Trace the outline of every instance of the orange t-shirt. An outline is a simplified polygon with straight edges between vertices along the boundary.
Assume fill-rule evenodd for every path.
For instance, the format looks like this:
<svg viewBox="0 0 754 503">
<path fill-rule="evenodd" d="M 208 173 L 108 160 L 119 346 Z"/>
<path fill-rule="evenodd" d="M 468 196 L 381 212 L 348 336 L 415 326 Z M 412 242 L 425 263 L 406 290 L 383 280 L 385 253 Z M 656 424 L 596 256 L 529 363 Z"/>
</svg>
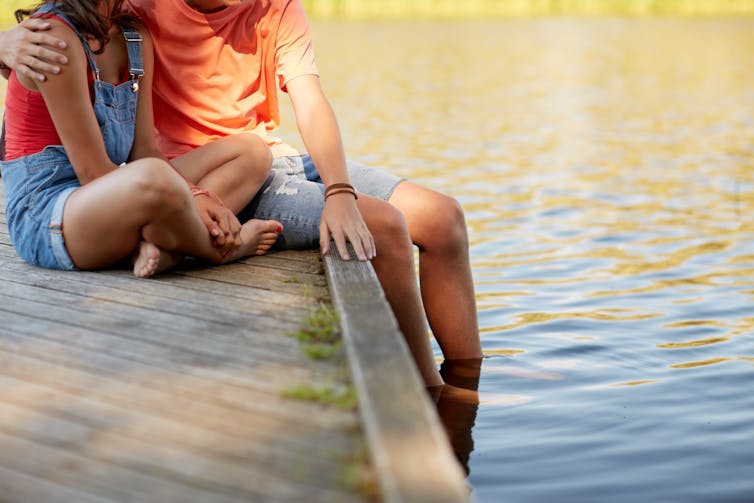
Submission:
<svg viewBox="0 0 754 503">
<path fill-rule="evenodd" d="M 293 155 L 297 151 L 266 134 L 280 126 L 277 87 L 285 91 L 286 83 L 295 77 L 309 74 L 318 75 L 311 38 L 311 28 L 299 0 L 275 0 L 247 1 L 214 13 L 202 14 L 188 7 L 184 0 L 125 0 L 124 9 L 140 18 L 150 30 L 153 38 L 155 57 L 153 94 L 155 122 L 162 151 L 170 158 L 227 135 L 252 131 L 266 138 L 275 155 Z"/>
</svg>

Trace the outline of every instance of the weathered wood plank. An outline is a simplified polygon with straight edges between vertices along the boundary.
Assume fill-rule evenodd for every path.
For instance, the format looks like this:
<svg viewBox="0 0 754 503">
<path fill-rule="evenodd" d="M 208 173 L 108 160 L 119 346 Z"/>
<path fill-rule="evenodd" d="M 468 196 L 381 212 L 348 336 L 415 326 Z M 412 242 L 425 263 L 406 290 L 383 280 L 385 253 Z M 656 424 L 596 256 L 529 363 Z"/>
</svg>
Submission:
<svg viewBox="0 0 754 503">
<path fill-rule="evenodd" d="M 153 281 L 133 280 L 127 276 L 113 276 L 106 279 L 102 275 L 94 276 L 80 272 L 64 273 L 28 266 L 24 264 L 5 262 L 0 274 L 0 278 L 7 283 L 13 283 L 30 291 L 34 290 L 40 303 L 57 299 L 62 295 L 73 302 L 77 301 L 93 308 L 106 310 L 109 305 L 120 305 L 123 309 L 134 308 L 158 312 L 171 317 L 179 324 L 182 320 L 193 325 L 196 320 L 203 320 L 217 325 L 219 331 L 224 326 L 252 326 L 261 331 L 275 331 L 292 325 L 290 313 L 306 312 L 312 303 L 300 294 L 296 296 L 286 294 L 284 298 L 290 297 L 290 303 L 274 303 L 222 296 L 207 296 L 203 291 L 179 288 L 173 289 L 164 282 L 158 285 Z"/>
<path fill-rule="evenodd" d="M 278 420 L 285 419 L 304 428 L 324 422 L 333 424 L 339 420 L 350 421 L 350 416 L 337 409 L 321 412 L 316 404 L 304 401 L 289 402 L 280 396 L 280 390 L 287 385 L 322 379 L 327 376 L 305 369 L 296 372 L 286 364 L 272 363 L 256 365 L 252 372 L 248 366 L 227 364 L 214 371 L 181 364 L 175 365 L 166 359 L 161 366 L 142 364 L 132 360 L 115 357 L 95 351 L 89 351 L 59 343 L 35 339 L 11 333 L 0 327 L 0 355 L 3 359 L 0 375 L 13 375 L 20 379 L 49 385 L 68 386 L 82 393 L 99 393 L 95 390 L 87 390 L 86 383 L 108 384 L 125 391 L 123 396 L 103 396 L 115 403 L 129 403 L 138 395 L 140 403 L 171 407 L 180 403 L 183 407 L 179 413 L 199 408 L 204 413 L 219 417 L 225 412 L 236 410 L 258 414 L 261 421 L 268 417 Z M 308 415 L 319 412 L 314 419 Z"/>
<path fill-rule="evenodd" d="M 34 448 L 25 454 L 26 472 L 38 464 L 48 464 L 51 456 L 69 456 L 82 457 L 77 464 L 79 482 L 75 487 L 83 487 L 81 465 L 103 465 L 114 469 L 125 468 L 134 476 L 145 478 L 159 477 L 159 481 L 152 481 L 149 485 L 156 486 L 166 483 L 205 488 L 219 493 L 234 494 L 255 499 L 262 497 L 289 499 L 304 487 L 308 493 L 320 494 L 319 500 L 340 492 L 329 488 L 340 470 L 337 462 L 319 458 L 311 459 L 302 451 L 298 457 L 289 455 L 277 460 L 274 452 L 265 452 L 262 444 L 255 450 L 245 451 L 238 440 L 217 438 L 217 434 L 191 437 L 189 432 L 174 426 L 167 429 L 157 425 L 142 424 L 142 436 L 128 424 L 126 429 L 114 428 L 111 421 L 99 427 L 79 424 L 8 404 L 3 404 L 9 418 L 0 416 L 0 460 L 12 461 L 14 441 L 4 437 L 3 434 L 33 444 Z M 304 473 L 297 474 L 291 470 L 292 466 L 303 461 L 308 469 L 314 469 L 321 476 L 311 477 Z M 179 438 L 183 443 L 161 439 L 165 433 Z M 217 453 L 218 446 L 225 448 L 225 452 Z M 147 427 L 151 427 L 151 435 L 145 433 Z M 108 479 L 100 476 L 99 484 Z M 293 482 L 300 488 L 290 487 Z"/>
<path fill-rule="evenodd" d="M 200 343 L 189 346 L 165 343 L 159 340 L 147 340 L 78 327 L 69 327 L 64 331 L 53 321 L 35 319 L 32 323 L 26 318 L 16 316 L 0 307 L 0 316 L 3 320 L 0 330 L 9 337 L 22 336 L 32 345 L 37 339 L 47 343 L 57 343 L 68 348 L 96 352 L 139 365 L 161 368 L 168 366 L 178 372 L 186 372 L 201 378 L 223 379 L 223 382 L 260 391 L 267 391 L 278 388 L 281 378 L 278 367 L 286 366 L 284 377 L 306 380 L 322 378 L 332 372 L 330 365 L 312 362 L 302 367 L 297 342 L 289 338 L 290 347 L 281 346 L 279 351 L 269 352 L 255 344 L 246 345 L 231 356 L 226 357 L 204 351 Z M 243 371 L 254 368 L 253 373 Z"/>
<path fill-rule="evenodd" d="M 369 262 L 344 261 L 339 258 L 333 246 L 325 259 L 326 274 L 336 310 L 339 315 L 353 379 L 357 391 L 362 419 L 385 502 L 416 503 L 464 502 L 471 498 L 460 467 L 453 454 L 446 436 L 433 407 L 372 267 Z"/>
<path fill-rule="evenodd" d="M 62 501 L 82 503 L 116 503 L 111 499 L 104 499 L 52 482 L 43 478 L 28 475 L 21 472 L 0 466 L 0 493 L 4 502 L 25 501 L 32 501 L 36 503 L 58 503 Z"/>
<path fill-rule="evenodd" d="M 287 252 L 252 258 L 223 267 L 207 267 L 190 260 L 179 270 L 147 281 L 133 278 L 129 271 L 69 272 L 43 270 L 24 263 L 13 251 L 5 222 L 2 182 L 0 185 L 0 389 L 0 502 L 7 503 L 62 501 L 201 502 L 275 501 L 350 502 L 370 501 L 370 496 L 343 482 L 363 443 L 358 413 L 353 409 L 285 397 L 283 391 L 298 385 L 326 385 L 348 374 L 343 363 L 313 361 L 302 353 L 299 341 L 285 334 L 297 330 L 320 299 L 330 298 L 318 252 Z"/>
<path fill-rule="evenodd" d="M 336 435 L 319 435 L 316 428 L 288 435 L 277 449 L 269 449 L 270 437 L 275 434 L 280 437 L 281 422 L 274 425 L 257 424 L 252 415 L 232 414 L 234 420 L 253 423 L 257 429 L 249 428 L 244 435 L 233 435 L 190 422 L 142 411 L 126 411 L 89 397 L 66 393 L 49 387 L 36 385 L 3 376 L 0 382 L 18 386 L 18 390 L 0 397 L 3 412 L 0 416 L 0 430 L 16 434 L 33 441 L 76 452 L 84 449 L 92 455 L 96 450 L 100 459 L 113 459 L 124 455 L 109 452 L 115 445 L 132 444 L 131 451 L 151 452 L 162 448 L 223 464 L 229 464 L 273 478 L 281 478 L 301 456 L 307 456 L 305 470 L 316 471 L 318 476 L 309 480 L 303 477 L 305 485 L 326 488 L 342 471 L 339 456 L 346 456 L 355 444 L 338 440 Z M 122 416 L 128 419 L 120 424 L 114 423 L 112 418 Z M 145 462 L 135 458 L 136 463 L 153 463 L 148 458 Z M 328 438 L 337 444 L 331 445 L 327 443 Z M 286 480 L 294 481 L 296 474 Z"/>
<path fill-rule="evenodd" d="M 208 487 L 198 484 L 187 485 L 162 478 L 159 473 L 154 475 L 140 473 L 129 468 L 102 462 L 92 462 L 87 455 L 56 448 L 30 441 L 16 435 L 10 435 L 0 431 L 0 465 L 15 472 L 20 472 L 27 476 L 43 479 L 59 485 L 113 501 L 174 501 L 177 494 L 187 503 L 220 502 L 227 503 L 243 501 L 244 494 L 235 495 L 219 492 L 216 487 Z M 21 492 L 18 502 L 31 501 L 28 490 Z"/>
</svg>

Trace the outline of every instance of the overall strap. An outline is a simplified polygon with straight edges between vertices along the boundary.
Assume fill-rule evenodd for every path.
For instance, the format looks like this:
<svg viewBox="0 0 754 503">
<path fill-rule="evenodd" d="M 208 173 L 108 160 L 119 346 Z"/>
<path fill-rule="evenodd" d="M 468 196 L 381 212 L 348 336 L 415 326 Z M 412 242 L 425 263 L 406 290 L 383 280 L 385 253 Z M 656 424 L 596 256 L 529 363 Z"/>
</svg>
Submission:
<svg viewBox="0 0 754 503">
<path fill-rule="evenodd" d="M 100 73 L 93 52 L 89 46 L 88 42 L 73 23 L 63 14 L 55 10 L 55 5 L 52 3 L 43 4 L 39 9 L 37 9 L 32 16 L 35 17 L 41 14 L 52 14 L 56 16 L 66 23 L 79 37 L 84 48 L 88 63 L 93 72 L 97 81 L 101 80 L 99 77 Z"/>
<path fill-rule="evenodd" d="M 123 27 L 122 31 L 125 38 L 129 62 L 129 73 L 132 81 L 131 88 L 134 93 L 139 90 L 139 81 L 144 73 L 142 57 L 142 38 L 140 32 L 130 27 Z"/>
</svg>

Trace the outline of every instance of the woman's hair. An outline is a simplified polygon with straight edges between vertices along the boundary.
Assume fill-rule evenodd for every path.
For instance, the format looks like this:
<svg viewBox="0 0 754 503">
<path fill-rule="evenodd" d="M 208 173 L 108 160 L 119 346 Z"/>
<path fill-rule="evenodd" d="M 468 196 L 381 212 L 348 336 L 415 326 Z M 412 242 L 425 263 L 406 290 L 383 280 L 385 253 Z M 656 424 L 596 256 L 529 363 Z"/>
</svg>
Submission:
<svg viewBox="0 0 754 503">
<path fill-rule="evenodd" d="M 45 4 L 53 4 L 57 12 L 66 16 L 83 35 L 99 42 L 99 48 L 96 53 L 101 52 L 109 41 L 108 33 L 113 24 L 126 24 L 129 17 L 121 13 L 121 5 L 124 0 L 44 0 L 31 9 L 19 9 L 15 11 L 16 20 L 20 23 L 24 18 L 28 17 Z M 99 3 L 104 4 L 111 16 L 106 17 L 100 14 Z"/>
</svg>

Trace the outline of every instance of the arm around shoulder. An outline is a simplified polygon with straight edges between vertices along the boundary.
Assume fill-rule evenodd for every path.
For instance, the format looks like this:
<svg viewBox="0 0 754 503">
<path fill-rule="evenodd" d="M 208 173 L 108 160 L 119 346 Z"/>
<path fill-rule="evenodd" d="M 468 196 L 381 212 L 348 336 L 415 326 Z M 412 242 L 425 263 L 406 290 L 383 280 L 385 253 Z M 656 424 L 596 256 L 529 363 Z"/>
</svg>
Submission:
<svg viewBox="0 0 754 503">
<path fill-rule="evenodd" d="M 61 65 L 67 64 L 67 56 L 63 53 L 68 45 L 66 41 L 56 36 L 49 31 L 52 25 L 47 19 L 27 19 L 17 25 L 0 33 L 0 63 L 5 66 L 30 79 L 41 81 L 45 80 L 47 75 L 55 74 L 61 72 Z"/>
</svg>

